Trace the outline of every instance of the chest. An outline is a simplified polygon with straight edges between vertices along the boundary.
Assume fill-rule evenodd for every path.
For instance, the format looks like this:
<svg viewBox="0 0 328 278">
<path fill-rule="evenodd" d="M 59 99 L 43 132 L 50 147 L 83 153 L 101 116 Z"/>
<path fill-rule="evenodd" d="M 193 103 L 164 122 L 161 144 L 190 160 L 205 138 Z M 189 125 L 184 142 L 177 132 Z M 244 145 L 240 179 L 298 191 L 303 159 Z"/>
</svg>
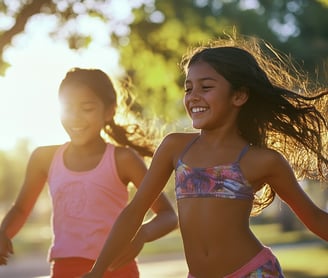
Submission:
<svg viewBox="0 0 328 278">
<path fill-rule="evenodd" d="M 72 155 L 64 153 L 63 160 L 65 167 L 70 170 L 78 172 L 89 171 L 96 168 L 99 163 L 101 162 L 103 155 L 103 153 L 94 154 L 82 155 Z"/>
<path fill-rule="evenodd" d="M 178 166 L 176 169 L 175 173 L 176 193 L 177 199 L 196 197 L 211 197 L 216 198 L 239 199 L 246 199 L 253 200 L 253 188 L 244 177 L 240 170 L 238 162 L 231 164 L 207 168 L 196 168 L 190 167 L 179 160 Z"/>
</svg>

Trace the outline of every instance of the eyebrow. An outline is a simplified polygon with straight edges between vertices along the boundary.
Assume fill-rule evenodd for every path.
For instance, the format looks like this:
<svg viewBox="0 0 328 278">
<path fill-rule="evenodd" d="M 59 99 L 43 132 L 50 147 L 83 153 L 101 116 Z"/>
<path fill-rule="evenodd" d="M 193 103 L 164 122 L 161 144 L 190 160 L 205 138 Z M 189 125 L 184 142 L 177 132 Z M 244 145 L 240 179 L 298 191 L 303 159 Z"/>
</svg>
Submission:
<svg viewBox="0 0 328 278">
<path fill-rule="evenodd" d="M 97 102 L 93 101 L 82 101 L 81 104 L 83 105 L 94 104 Z"/>
<path fill-rule="evenodd" d="M 90 100 L 85 100 L 87 101 L 83 101 L 78 104 L 80 105 L 84 105 L 82 106 L 87 105 L 93 105 L 97 102 Z M 76 102 L 71 101 L 67 102 L 63 101 L 65 102 L 61 102 L 61 105 L 68 105 L 68 106 L 76 104 Z"/>
<path fill-rule="evenodd" d="M 197 79 L 197 81 L 207 81 L 208 80 L 213 81 L 217 81 L 217 79 L 210 77 L 205 77 Z M 190 82 L 192 81 L 190 79 L 186 79 L 185 82 L 185 83 Z"/>
</svg>

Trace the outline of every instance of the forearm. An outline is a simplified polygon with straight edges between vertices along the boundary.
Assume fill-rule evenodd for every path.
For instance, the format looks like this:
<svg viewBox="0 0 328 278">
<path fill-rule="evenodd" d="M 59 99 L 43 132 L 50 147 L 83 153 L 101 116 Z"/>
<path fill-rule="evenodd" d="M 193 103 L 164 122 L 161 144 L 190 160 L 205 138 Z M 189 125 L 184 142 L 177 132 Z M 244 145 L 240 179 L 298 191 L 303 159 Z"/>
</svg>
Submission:
<svg viewBox="0 0 328 278">
<path fill-rule="evenodd" d="M 328 241 L 328 213 L 323 210 L 319 208 L 317 210 L 316 217 L 313 217 L 314 222 L 310 221 L 310 223 L 306 223 L 306 226 L 314 233 L 321 238 L 326 241 Z"/>
<path fill-rule="evenodd" d="M 111 265 L 114 260 L 120 253 L 131 241 L 134 237 L 138 230 L 141 225 L 143 219 L 140 215 L 140 218 L 133 214 L 133 210 L 127 207 L 120 215 L 117 219 L 103 247 L 101 252 L 96 261 L 93 267 L 91 272 L 93 276 L 91 277 L 102 277 L 107 268 Z"/>
<path fill-rule="evenodd" d="M 15 206 L 13 206 L 6 215 L 3 220 L 0 227 L 0 231 L 2 231 L 7 237 L 11 239 L 17 234 L 24 224 L 25 223 L 29 213 L 25 213 L 19 209 Z"/>
<path fill-rule="evenodd" d="M 176 215 L 174 211 L 169 210 L 167 211 L 161 212 L 154 217 L 150 220 L 144 223 L 139 230 L 137 235 L 140 235 L 141 238 L 144 243 L 153 241 L 160 238 L 165 235 L 172 231 L 178 227 L 178 220 Z"/>
</svg>

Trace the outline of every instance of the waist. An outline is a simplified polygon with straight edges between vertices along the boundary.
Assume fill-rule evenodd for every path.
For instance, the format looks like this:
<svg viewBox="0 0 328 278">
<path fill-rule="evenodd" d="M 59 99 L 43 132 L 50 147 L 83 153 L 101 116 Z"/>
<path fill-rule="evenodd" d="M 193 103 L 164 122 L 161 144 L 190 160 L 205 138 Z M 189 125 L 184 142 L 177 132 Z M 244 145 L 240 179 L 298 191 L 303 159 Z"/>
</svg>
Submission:
<svg viewBox="0 0 328 278">
<path fill-rule="evenodd" d="M 211 262 L 215 265 L 226 260 L 232 259 L 239 256 L 249 256 L 247 249 L 250 250 L 251 254 L 255 253 L 261 249 L 262 245 L 251 230 L 245 218 L 238 219 L 234 218 L 237 223 L 230 220 L 225 216 L 224 219 L 219 219 L 218 221 L 212 220 L 210 225 L 204 220 L 199 220 L 196 215 L 196 221 L 191 224 L 183 221 L 181 222 L 180 227 L 186 253 L 192 254 L 196 261 L 206 264 Z M 238 254 L 236 254 L 236 250 L 238 250 Z M 211 219 L 215 219 L 212 216 Z"/>
<path fill-rule="evenodd" d="M 78 257 L 82 256 L 85 258 L 92 259 L 92 260 L 96 259 L 99 254 L 106 239 L 110 231 L 111 226 L 103 227 L 99 227 L 99 229 L 91 229 L 86 225 L 84 230 L 78 229 L 70 229 L 64 225 L 62 226 L 58 226 L 54 231 L 54 237 L 52 245 L 50 248 L 49 259 L 52 260 L 55 258 Z"/>
<path fill-rule="evenodd" d="M 199 249 L 192 252 L 185 248 L 187 253 L 186 259 L 190 273 L 191 273 L 197 277 L 224 277 L 224 276 L 234 272 L 250 261 L 259 254 L 260 254 L 264 247 L 260 243 L 255 243 L 250 245 L 250 247 L 246 247 L 234 245 L 232 245 L 228 248 L 221 248 L 216 245 L 217 249 L 211 248 L 205 251 Z M 240 277 L 238 276 L 232 276 L 235 277 Z"/>
</svg>

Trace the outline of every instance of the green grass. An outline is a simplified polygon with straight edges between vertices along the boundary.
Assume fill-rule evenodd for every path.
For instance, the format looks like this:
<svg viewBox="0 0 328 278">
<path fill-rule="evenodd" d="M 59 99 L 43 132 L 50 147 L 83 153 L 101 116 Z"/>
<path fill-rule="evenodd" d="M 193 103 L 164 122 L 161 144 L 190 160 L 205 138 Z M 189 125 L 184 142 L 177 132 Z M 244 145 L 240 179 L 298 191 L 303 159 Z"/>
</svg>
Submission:
<svg viewBox="0 0 328 278">
<path fill-rule="evenodd" d="M 176 230 L 160 239 L 156 240 L 156 241 L 145 244 L 145 245 L 142 251 L 141 256 L 142 256 L 146 257 L 150 255 L 154 255 L 162 253 L 183 253 L 183 245 L 181 237 L 179 230 Z"/>
<path fill-rule="evenodd" d="M 294 249 L 279 249 L 274 251 L 280 262 L 285 274 L 287 278 L 308 278 L 312 277 L 319 278 L 328 278 L 328 245 L 324 246 L 307 247 L 303 247 Z"/>
<path fill-rule="evenodd" d="M 274 253 L 278 258 L 281 264 L 283 270 L 286 277 L 291 278 L 328 278 L 328 244 L 307 230 L 300 230 L 282 233 L 278 224 L 268 224 L 266 225 L 253 225 L 252 230 L 264 244 L 273 248 Z"/>
<path fill-rule="evenodd" d="M 264 244 L 269 245 L 277 245 L 294 243 L 298 243 L 311 242 L 321 240 L 309 231 L 305 229 L 303 229 L 287 232 L 282 232 L 280 225 L 275 223 L 276 224 L 255 225 L 251 225 L 251 228 L 254 233 Z"/>
</svg>

